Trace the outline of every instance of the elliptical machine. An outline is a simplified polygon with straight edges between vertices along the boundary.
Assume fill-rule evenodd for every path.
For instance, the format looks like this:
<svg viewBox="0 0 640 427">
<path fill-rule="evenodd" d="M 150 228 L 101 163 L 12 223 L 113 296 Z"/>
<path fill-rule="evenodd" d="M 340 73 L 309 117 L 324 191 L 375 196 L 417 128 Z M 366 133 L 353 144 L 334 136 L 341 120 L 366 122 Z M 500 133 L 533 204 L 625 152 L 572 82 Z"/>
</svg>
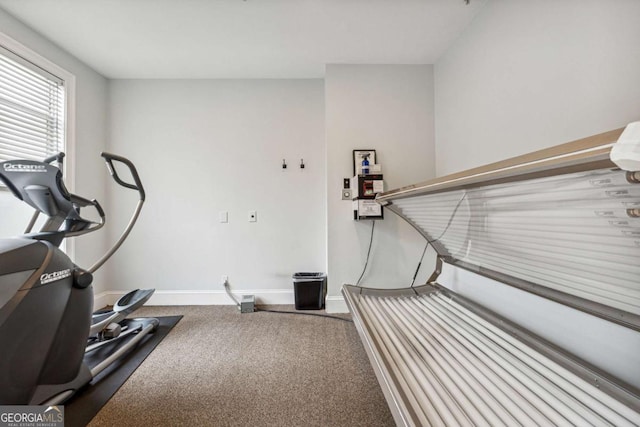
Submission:
<svg viewBox="0 0 640 427">
<path fill-rule="evenodd" d="M 104 226 L 106 220 L 104 211 L 98 202 L 69 193 L 63 182 L 61 170 L 64 154 L 60 153 L 41 162 L 24 160 L 0 162 L 0 179 L 16 197 L 34 208 L 35 212 L 24 234 L 18 238 L 0 239 L 0 405 L 30 404 L 55 405 L 63 402 L 124 354 L 134 347 L 148 334 L 156 329 L 159 322 L 156 318 L 124 319 L 144 303 L 153 295 L 154 289 L 132 291 L 121 298 L 110 311 L 93 314 L 93 273 L 105 263 L 120 247 L 135 224 L 145 199 L 145 192 L 135 166 L 126 158 L 107 153 L 102 154 L 111 175 L 118 185 L 139 192 L 139 200 L 132 217 L 120 238 L 106 254 L 87 270 L 76 266 L 59 247 L 65 238 L 84 235 L 96 231 Z M 102 362 L 90 369 L 83 360 L 86 353 L 115 342 L 120 341 Z M 135 183 L 124 182 L 120 177 L 113 162 L 127 166 Z M 81 208 L 93 207 L 100 218 L 98 223 L 80 216 Z M 47 217 L 39 232 L 32 232 L 41 212 Z M 56 160 L 59 167 L 51 165 Z"/>
</svg>

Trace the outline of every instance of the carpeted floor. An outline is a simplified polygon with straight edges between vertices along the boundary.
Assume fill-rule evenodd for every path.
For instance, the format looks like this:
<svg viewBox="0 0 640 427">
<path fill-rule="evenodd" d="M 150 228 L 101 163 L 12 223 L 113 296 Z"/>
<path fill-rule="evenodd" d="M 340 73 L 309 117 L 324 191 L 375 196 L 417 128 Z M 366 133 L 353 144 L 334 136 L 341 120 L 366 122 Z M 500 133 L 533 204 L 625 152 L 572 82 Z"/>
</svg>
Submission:
<svg viewBox="0 0 640 427">
<path fill-rule="evenodd" d="M 136 316 L 160 316 L 181 315 L 185 316 L 91 422 L 90 426 L 250 426 L 394 426 L 393 420 L 353 323 L 332 319 L 261 312 L 241 315 L 235 306 L 182 306 L 178 307 L 144 307 L 136 312 Z M 272 306 L 268 308 L 293 310 L 292 306 Z"/>
</svg>

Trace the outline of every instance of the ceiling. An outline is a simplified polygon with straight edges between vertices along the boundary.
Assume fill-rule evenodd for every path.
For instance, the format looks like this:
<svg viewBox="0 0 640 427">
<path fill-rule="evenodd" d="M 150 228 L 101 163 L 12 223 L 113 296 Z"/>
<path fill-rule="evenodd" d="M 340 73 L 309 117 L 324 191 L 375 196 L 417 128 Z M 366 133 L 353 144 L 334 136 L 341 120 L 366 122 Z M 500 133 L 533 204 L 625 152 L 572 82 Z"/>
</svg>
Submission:
<svg viewBox="0 0 640 427">
<path fill-rule="evenodd" d="M 315 78 L 324 76 L 325 64 L 433 64 L 471 21 L 487 0 L 472 0 L 468 5 L 462 0 L 0 0 L 0 7 L 78 58 L 108 78 Z"/>
</svg>

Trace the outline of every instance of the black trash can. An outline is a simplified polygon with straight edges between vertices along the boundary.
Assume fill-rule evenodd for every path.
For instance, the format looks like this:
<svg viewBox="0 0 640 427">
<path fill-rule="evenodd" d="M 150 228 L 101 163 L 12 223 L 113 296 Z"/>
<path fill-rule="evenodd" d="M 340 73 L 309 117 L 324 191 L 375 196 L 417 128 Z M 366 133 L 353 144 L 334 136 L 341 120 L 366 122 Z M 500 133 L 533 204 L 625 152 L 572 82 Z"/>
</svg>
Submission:
<svg viewBox="0 0 640 427">
<path fill-rule="evenodd" d="M 327 275 L 323 273 L 307 272 L 298 272 L 293 275 L 293 279 L 295 302 L 295 306 L 296 310 L 319 310 L 323 308 L 325 303 Z"/>
</svg>

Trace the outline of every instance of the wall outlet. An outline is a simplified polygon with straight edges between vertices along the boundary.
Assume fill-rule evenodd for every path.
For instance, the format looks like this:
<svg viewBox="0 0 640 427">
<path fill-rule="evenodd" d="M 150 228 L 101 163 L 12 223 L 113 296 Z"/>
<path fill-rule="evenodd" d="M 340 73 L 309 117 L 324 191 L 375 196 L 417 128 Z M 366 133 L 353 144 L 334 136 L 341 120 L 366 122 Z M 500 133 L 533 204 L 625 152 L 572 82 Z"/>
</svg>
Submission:
<svg viewBox="0 0 640 427">
<path fill-rule="evenodd" d="M 248 221 L 251 222 L 257 222 L 257 212 L 255 211 L 249 211 L 248 214 Z"/>
<path fill-rule="evenodd" d="M 227 223 L 228 221 L 228 212 L 226 211 L 220 211 L 219 214 L 219 222 L 222 223 Z"/>
</svg>

